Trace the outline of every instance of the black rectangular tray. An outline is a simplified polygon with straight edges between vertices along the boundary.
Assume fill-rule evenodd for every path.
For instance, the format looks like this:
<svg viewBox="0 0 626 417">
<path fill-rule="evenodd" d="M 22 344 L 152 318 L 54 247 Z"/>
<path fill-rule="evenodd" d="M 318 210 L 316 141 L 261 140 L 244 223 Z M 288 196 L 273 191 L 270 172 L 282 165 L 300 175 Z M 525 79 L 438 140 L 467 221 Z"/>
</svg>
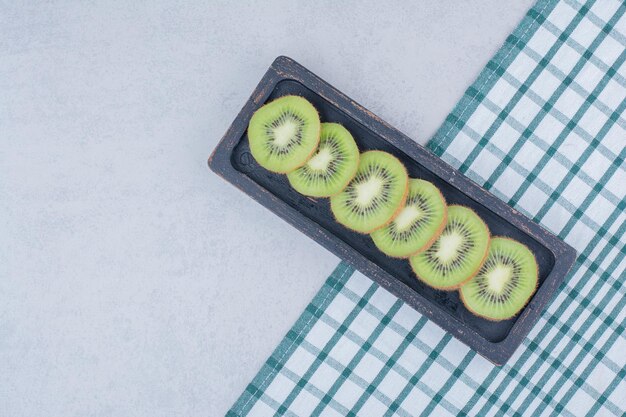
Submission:
<svg viewBox="0 0 626 417">
<path fill-rule="evenodd" d="M 304 233 L 394 294 L 496 365 L 504 364 L 529 332 L 563 280 L 575 260 L 576 254 L 572 248 L 467 178 L 461 173 L 288 57 L 278 57 L 271 66 L 208 160 L 211 169 Z M 461 204 L 473 208 L 487 224 L 492 234 L 511 237 L 527 245 L 535 255 L 539 266 L 539 288 L 530 302 L 519 315 L 507 321 L 493 322 L 477 317 L 464 308 L 456 291 L 448 292 L 436 290 L 423 284 L 415 278 L 407 261 L 388 257 L 379 251 L 368 236 L 350 231 L 333 220 L 328 199 L 315 199 L 303 196 L 291 188 L 284 175 L 274 174 L 257 165 L 250 152 L 246 130 L 252 114 L 265 103 L 283 95 L 300 95 L 312 102 L 319 112 L 322 122 L 340 122 L 352 133 L 361 151 L 376 149 L 392 153 L 404 163 L 411 177 L 425 179 L 434 183 L 441 191 L 449 204 Z"/>
</svg>

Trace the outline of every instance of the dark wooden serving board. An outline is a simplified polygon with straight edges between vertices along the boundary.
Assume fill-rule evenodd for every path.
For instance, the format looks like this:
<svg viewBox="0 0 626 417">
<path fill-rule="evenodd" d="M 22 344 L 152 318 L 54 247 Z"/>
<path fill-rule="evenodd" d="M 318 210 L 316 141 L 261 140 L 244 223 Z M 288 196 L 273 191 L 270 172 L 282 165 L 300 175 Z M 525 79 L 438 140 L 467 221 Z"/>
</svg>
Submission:
<svg viewBox="0 0 626 417">
<path fill-rule="evenodd" d="M 563 280 L 575 260 L 576 254 L 572 248 L 467 178 L 461 173 L 288 57 L 277 57 L 210 157 L 209 164 L 211 169 L 304 233 L 397 296 L 493 363 L 501 365 L 507 361 L 531 329 Z M 515 318 L 499 322 L 491 322 L 477 317 L 464 308 L 456 291 L 448 292 L 432 289 L 416 279 L 407 261 L 391 258 L 378 251 L 369 237 L 350 231 L 333 220 L 328 199 L 315 199 L 303 196 L 290 187 L 284 175 L 274 174 L 260 167 L 250 153 L 246 129 L 253 113 L 265 103 L 283 95 L 300 95 L 311 101 L 318 110 L 322 121 L 341 123 L 352 133 L 361 151 L 376 149 L 386 151 L 398 157 L 407 167 L 410 177 L 425 179 L 434 183 L 441 191 L 449 204 L 460 204 L 472 208 L 486 222 L 493 236 L 508 236 L 526 244 L 535 255 L 539 266 L 539 288 L 526 308 Z"/>
</svg>

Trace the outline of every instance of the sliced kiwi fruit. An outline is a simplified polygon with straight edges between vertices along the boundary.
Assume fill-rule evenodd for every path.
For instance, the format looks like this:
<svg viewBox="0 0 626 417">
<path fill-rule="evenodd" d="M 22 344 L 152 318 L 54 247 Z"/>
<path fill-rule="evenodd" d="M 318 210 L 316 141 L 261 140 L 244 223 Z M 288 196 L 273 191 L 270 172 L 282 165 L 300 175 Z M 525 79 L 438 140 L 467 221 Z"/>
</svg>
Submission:
<svg viewBox="0 0 626 417">
<path fill-rule="evenodd" d="M 408 191 L 408 175 L 405 167 L 397 158 L 388 153 L 381 151 L 368 151 L 361 154 L 356 175 L 343 191 L 331 197 L 331 209 L 337 221 L 348 228 L 361 233 L 370 233 L 388 223 L 399 211 L 406 199 Z"/>
<path fill-rule="evenodd" d="M 512 318 L 526 305 L 537 288 L 538 280 L 538 266 L 535 258 L 531 251 L 524 245 L 509 238 L 497 237 L 491 239 L 490 246 L 486 260 L 477 275 L 459 289 L 463 304 L 473 313 L 489 320 L 496 321 Z"/>
<path fill-rule="evenodd" d="M 256 161 L 267 170 L 279 173 L 288 173 L 304 165 L 318 146 L 320 135 L 320 120 L 318 112 L 310 102 L 300 96 L 283 96 L 261 107 L 253 114 L 248 127 L 248 134 L 251 152 Z"/>
<path fill-rule="evenodd" d="M 441 234 L 430 248 L 423 252 L 410 257 L 410 263 L 413 270 L 419 279 L 431 286 L 439 289 L 448 290 L 456 289 L 473 277 L 479 270 L 487 254 L 490 237 L 489 231 L 486 225 L 474 211 L 464 206 L 454 205 L 448 207 L 448 216 L 446 224 Z"/>
<path fill-rule="evenodd" d="M 356 174 L 359 158 L 359 150 L 350 132 L 340 124 L 334 123 L 321 123 L 320 142 L 313 156 L 301 167 L 286 175 L 292 187 L 302 194 L 314 197 L 329 197 L 342 191 Z"/>
<path fill-rule="evenodd" d="M 422 251 L 431 246 L 444 228 L 447 217 L 447 207 L 443 196 L 436 186 L 427 181 L 419 179 L 410 179 L 408 195 L 405 205 L 394 219 L 387 225 L 373 232 L 371 236 L 376 246 L 385 254 L 392 257 L 405 258 Z"/>
</svg>

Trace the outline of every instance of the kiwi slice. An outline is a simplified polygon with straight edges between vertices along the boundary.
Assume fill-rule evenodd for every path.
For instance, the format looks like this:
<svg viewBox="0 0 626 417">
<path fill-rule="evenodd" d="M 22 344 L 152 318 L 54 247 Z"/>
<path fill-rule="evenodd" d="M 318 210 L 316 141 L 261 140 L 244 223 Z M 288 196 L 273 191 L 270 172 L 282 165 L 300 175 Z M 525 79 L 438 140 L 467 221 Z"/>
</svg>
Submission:
<svg viewBox="0 0 626 417">
<path fill-rule="evenodd" d="M 436 186 L 427 181 L 419 179 L 410 179 L 407 199 L 404 206 L 396 217 L 387 225 L 373 232 L 371 236 L 375 244 L 383 253 L 393 257 L 405 258 L 422 251 L 432 245 L 443 229 L 446 223 L 447 213 L 447 207 L 443 196 Z"/>
<path fill-rule="evenodd" d="M 389 222 L 404 204 L 408 191 L 408 175 L 405 167 L 397 158 L 388 153 L 381 151 L 368 151 L 361 154 L 356 175 L 344 190 L 330 199 L 331 209 L 337 221 L 348 228 L 361 233 L 370 233 Z"/>
<path fill-rule="evenodd" d="M 286 175 L 293 188 L 302 194 L 314 197 L 327 197 L 341 192 L 355 175 L 358 166 L 359 156 L 359 150 L 350 132 L 340 124 L 334 123 L 321 123 L 320 142 L 313 156 L 302 167 Z"/>
<path fill-rule="evenodd" d="M 283 96 L 261 107 L 253 114 L 248 127 L 248 134 L 251 152 L 256 161 L 263 167 L 268 170 L 279 173 L 288 173 L 304 165 L 318 145 L 320 136 L 320 121 L 318 112 L 310 102 L 300 96 Z"/>
<path fill-rule="evenodd" d="M 538 281 L 538 266 L 533 253 L 524 245 L 509 238 L 497 237 L 491 240 L 487 258 L 477 275 L 460 288 L 461 299 L 467 308 L 473 313 L 489 320 L 496 321 L 508 319 L 516 315 L 527 303 L 535 291 Z"/>
<path fill-rule="evenodd" d="M 448 217 L 443 232 L 429 249 L 410 258 L 411 267 L 419 279 L 433 287 L 446 290 L 456 289 L 473 277 L 479 270 L 487 254 L 490 237 L 489 231 L 486 225 L 475 212 L 464 206 L 453 205 L 448 207 Z"/>
</svg>

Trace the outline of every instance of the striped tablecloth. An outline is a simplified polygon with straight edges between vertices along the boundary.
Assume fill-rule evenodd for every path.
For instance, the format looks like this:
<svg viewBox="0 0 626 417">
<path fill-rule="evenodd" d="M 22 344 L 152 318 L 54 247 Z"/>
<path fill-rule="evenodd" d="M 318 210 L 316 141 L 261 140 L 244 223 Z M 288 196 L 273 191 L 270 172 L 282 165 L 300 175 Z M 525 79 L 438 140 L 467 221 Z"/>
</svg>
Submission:
<svg viewBox="0 0 626 417">
<path fill-rule="evenodd" d="M 617 0 L 579 1 L 571 0 L 540 0 L 530 11 L 453 110 L 429 145 L 432 151 L 466 175 L 573 246 L 580 253 L 575 266 L 533 330 L 506 365 L 497 368 L 379 286 L 344 263 L 340 264 L 229 412 L 227 416 L 314 415 L 332 416 L 503 415 L 622 416 L 626 414 L 626 167 L 626 67 L 626 4 Z"/>
</svg>

